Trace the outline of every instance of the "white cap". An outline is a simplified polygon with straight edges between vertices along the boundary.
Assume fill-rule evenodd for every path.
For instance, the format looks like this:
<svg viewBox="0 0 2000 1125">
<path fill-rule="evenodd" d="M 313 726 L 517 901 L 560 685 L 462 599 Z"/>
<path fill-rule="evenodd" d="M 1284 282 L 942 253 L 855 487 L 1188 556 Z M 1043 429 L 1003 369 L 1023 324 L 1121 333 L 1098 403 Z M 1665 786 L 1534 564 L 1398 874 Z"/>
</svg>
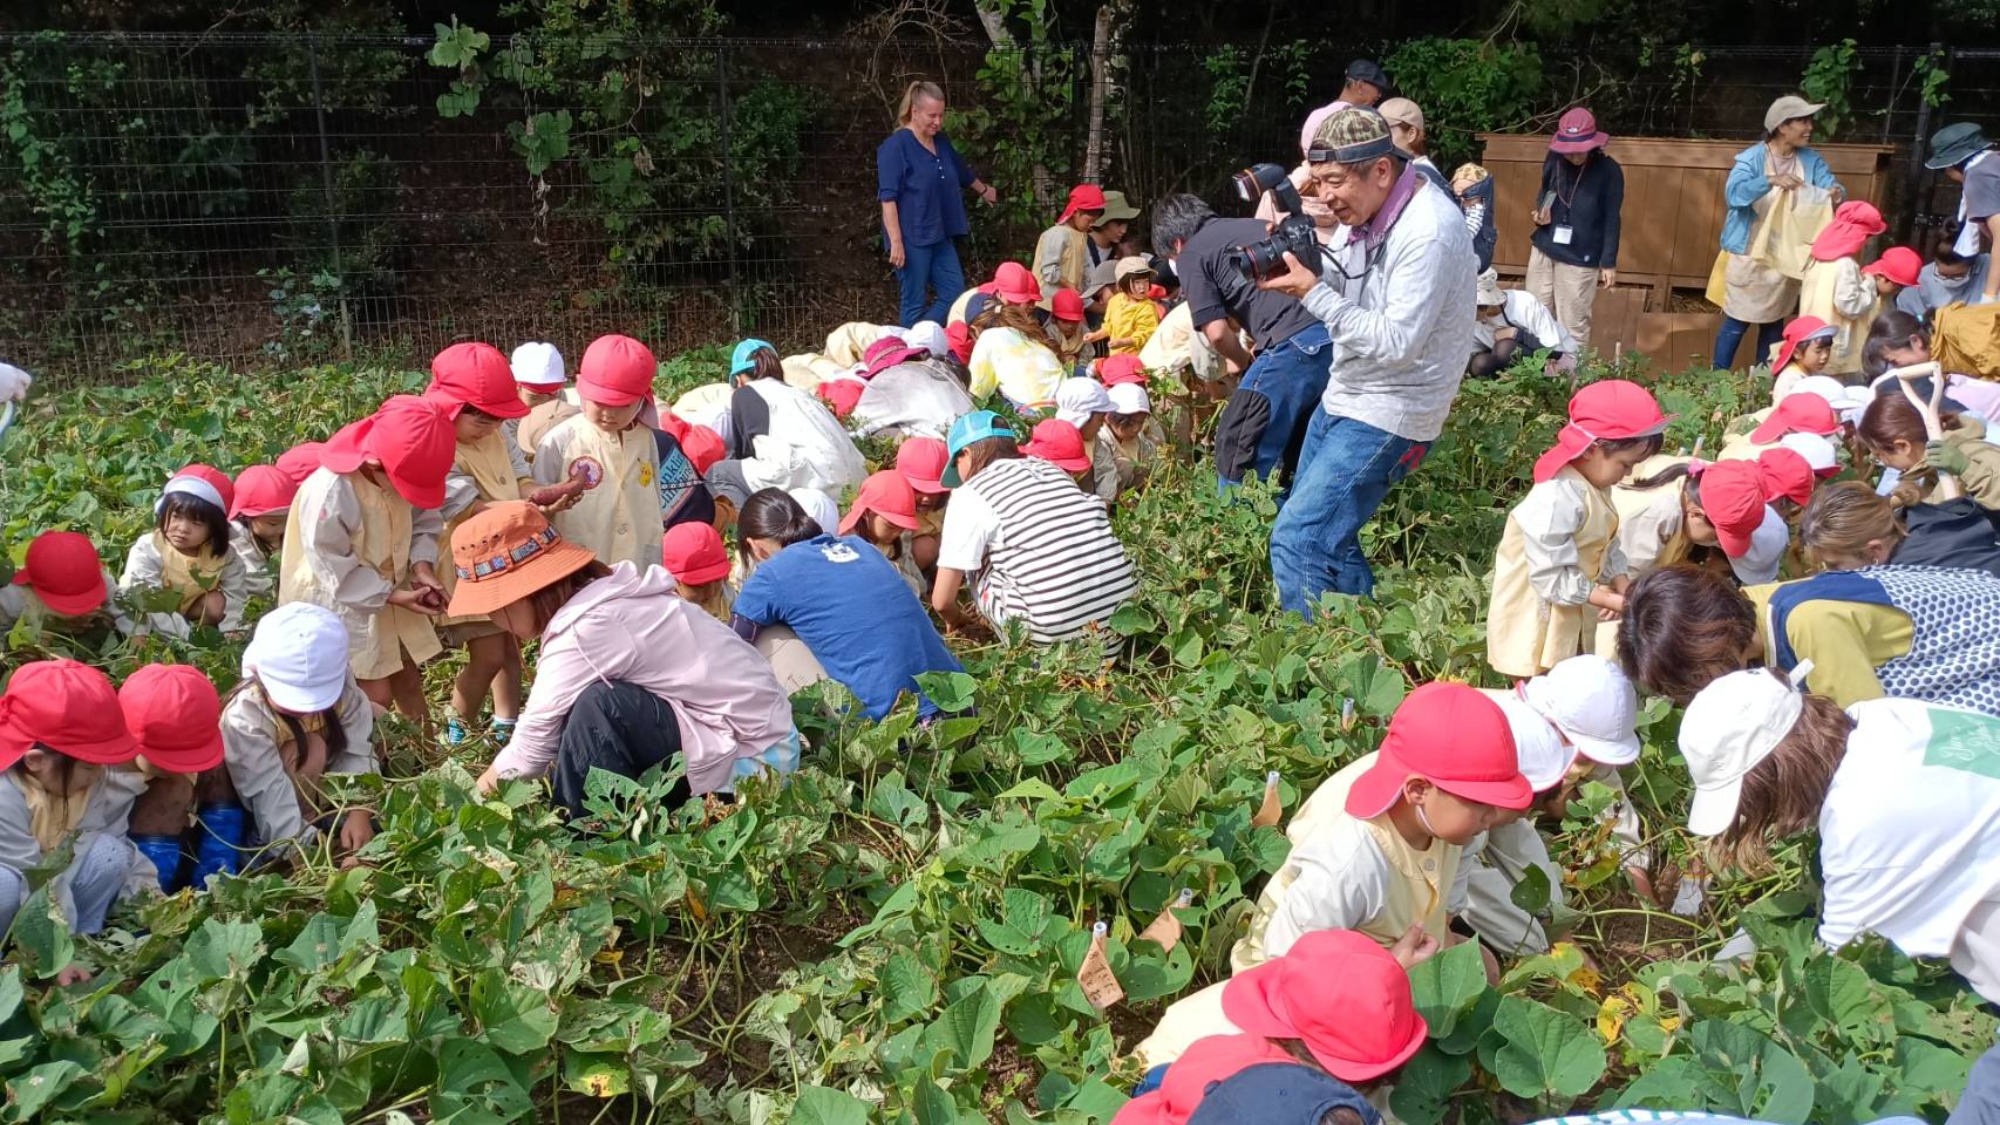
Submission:
<svg viewBox="0 0 2000 1125">
<path fill-rule="evenodd" d="M 949 352 L 949 342 L 944 328 L 935 321 L 922 321 L 909 328 L 902 330 L 901 337 L 908 346 L 924 348 L 932 357 L 941 357 Z"/>
<path fill-rule="evenodd" d="M 1107 389 L 1107 394 L 1112 404 L 1114 413 L 1124 414 L 1151 413 L 1152 409 L 1149 395 L 1144 386 L 1134 383 L 1121 383 Z"/>
<path fill-rule="evenodd" d="M 1056 405 L 1055 417 L 1081 428 L 1088 423 L 1095 414 L 1116 412 L 1116 407 L 1103 385 L 1093 378 L 1077 376 L 1063 379 L 1058 386 L 1055 397 Z"/>
<path fill-rule="evenodd" d="M 348 633 L 339 618 L 328 608 L 305 602 L 293 602 L 279 606 L 260 619 L 243 656 L 242 675 L 258 680 L 270 702 L 285 711 L 311 714 L 331 709 L 341 700 L 350 676 Z"/>
<path fill-rule="evenodd" d="M 814 488 L 800 487 L 787 492 L 821 528 L 826 534 L 838 535 L 841 518 L 838 504 L 824 492 Z"/>
<path fill-rule="evenodd" d="M 168 497 L 177 494 L 191 495 L 208 503 L 227 514 L 228 506 L 219 490 L 207 481 L 195 476 L 179 475 L 170 479 L 164 487 L 154 509 L 156 519 L 165 506 Z"/>
<path fill-rule="evenodd" d="M 1576 750 L 1564 744 L 1562 737 L 1546 718 L 1524 701 L 1512 695 L 1504 695 L 1495 699 L 1507 720 L 1515 742 L 1518 768 L 1537 794 L 1553 789 L 1563 781 L 1576 757 Z"/>
<path fill-rule="evenodd" d="M 1642 747 L 1635 731 L 1639 697 L 1622 668 L 1601 656 L 1586 654 L 1565 659 L 1545 673 L 1529 680 L 1522 689 L 1525 701 L 1561 732 L 1582 755 L 1604 765 L 1621 766 L 1637 760 Z"/>
<path fill-rule="evenodd" d="M 1816 474 L 1831 472 L 1838 468 L 1837 451 L 1831 442 L 1821 435 L 1805 433 L 1792 433 L 1780 438 L 1779 445 L 1799 453 L 1807 462 Z"/>
<path fill-rule="evenodd" d="M 1479 274 L 1477 280 L 1476 305 L 1483 307 L 1495 306 L 1504 304 L 1505 298 L 1500 286 L 1497 270 L 1490 268 Z"/>
<path fill-rule="evenodd" d="M 0 363 L 0 402 L 13 401 L 24 398 L 33 380 L 27 372 L 20 368 L 10 364 Z"/>
<path fill-rule="evenodd" d="M 1680 729 L 1679 745 L 1696 788 L 1688 815 L 1688 830 L 1700 836 L 1716 836 L 1728 830 L 1735 822 L 1744 777 L 1771 754 L 1792 729 L 1803 711 L 1803 694 L 1768 669 L 1758 668 L 1728 674 L 1708 684 L 1687 707 Z M 1801 661 L 1792 674 L 1801 681 L 1810 670 L 1810 661 Z"/>
<path fill-rule="evenodd" d="M 516 382 L 533 387 L 551 387 L 563 385 L 567 380 L 563 357 L 553 344 L 544 342 L 528 342 L 517 347 L 512 354 L 510 366 Z"/>
<path fill-rule="evenodd" d="M 1837 409 L 1845 403 L 1847 396 L 1847 389 L 1843 383 L 1833 377 L 1822 375 L 1814 375 L 1801 378 L 1791 385 L 1785 397 L 1805 393 L 1816 394 Z"/>
</svg>

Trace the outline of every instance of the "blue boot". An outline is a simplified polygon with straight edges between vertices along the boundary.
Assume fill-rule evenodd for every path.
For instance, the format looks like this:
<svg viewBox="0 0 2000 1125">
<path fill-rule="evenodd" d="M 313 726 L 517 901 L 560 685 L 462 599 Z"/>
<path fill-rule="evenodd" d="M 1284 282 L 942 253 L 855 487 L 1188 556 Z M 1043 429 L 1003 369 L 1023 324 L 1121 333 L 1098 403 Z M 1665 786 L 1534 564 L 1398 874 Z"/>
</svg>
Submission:
<svg viewBox="0 0 2000 1125">
<path fill-rule="evenodd" d="M 160 889 L 163 893 L 171 894 L 185 886 L 181 879 L 182 853 L 182 842 L 179 836 L 145 835 L 134 835 L 131 842 L 153 863 L 158 873 Z"/>
<path fill-rule="evenodd" d="M 246 836 L 247 812 L 241 805 L 232 802 L 201 805 L 197 810 L 196 825 L 198 835 L 195 856 L 196 860 L 191 882 L 197 889 L 205 889 L 208 877 L 218 874 L 236 875 L 241 869 L 242 849 Z"/>
</svg>

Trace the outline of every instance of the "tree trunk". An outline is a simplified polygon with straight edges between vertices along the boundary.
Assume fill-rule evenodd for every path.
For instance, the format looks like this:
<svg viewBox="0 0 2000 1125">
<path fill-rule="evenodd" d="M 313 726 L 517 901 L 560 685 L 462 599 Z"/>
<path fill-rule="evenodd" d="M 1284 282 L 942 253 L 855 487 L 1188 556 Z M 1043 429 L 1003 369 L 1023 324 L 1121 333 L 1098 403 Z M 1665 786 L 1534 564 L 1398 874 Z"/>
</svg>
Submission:
<svg viewBox="0 0 2000 1125">
<path fill-rule="evenodd" d="M 1109 94 L 1109 56 L 1113 17 L 1112 6 L 1108 3 L 1100 6 L 1096 14 L 1090 59 L 1091 77 L 1086 151 L 1081 179 L 1086 182 L 1101 183 L 1104 161 L 1104 126 L 1106 105 Z"/>
</svg>

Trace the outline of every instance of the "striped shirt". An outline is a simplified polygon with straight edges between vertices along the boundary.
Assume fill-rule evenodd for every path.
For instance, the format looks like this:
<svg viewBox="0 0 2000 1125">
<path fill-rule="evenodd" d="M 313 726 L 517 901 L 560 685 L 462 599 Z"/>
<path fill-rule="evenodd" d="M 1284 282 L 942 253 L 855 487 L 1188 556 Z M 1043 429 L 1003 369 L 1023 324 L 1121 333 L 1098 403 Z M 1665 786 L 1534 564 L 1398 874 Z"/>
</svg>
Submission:
<svg viewBox="0 0 2000 1125">
<path fill-rule="evenodd" d="M 939 565 L 974 574 L 979 608 L 998 627 L 1019 620 L 1033 643 L 1044 644 L 1080 636 L 1092 622 L 1104 622 L 1133 592 L 1136 582 L 1131 562 L 1112 529 L 1104 502 L 1080 489 L 1065 472 L 1045 461 L 1024 458 L 996 461 L 954 492 L 941 537 Z"/>
</svg>

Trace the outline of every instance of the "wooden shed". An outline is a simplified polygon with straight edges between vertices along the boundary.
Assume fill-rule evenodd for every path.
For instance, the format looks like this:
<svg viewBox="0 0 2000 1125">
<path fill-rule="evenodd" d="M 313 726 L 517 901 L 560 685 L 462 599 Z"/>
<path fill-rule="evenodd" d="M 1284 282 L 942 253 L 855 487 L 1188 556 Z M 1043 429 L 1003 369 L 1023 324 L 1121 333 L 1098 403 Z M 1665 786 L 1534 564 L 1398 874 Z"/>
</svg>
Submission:
<svg viewBox="0 0 2000 1125">
<path fill-rule="evenodd" d="M 1618 269 L 1621 290 L 1613 300 L 1601 294 L 1594 320 L 1592 346 L 1607 355 L 1618 345 L 1650 355 L 1661 365 L 1675 370 L 1687 365 L 1693 340 L 1713 337 L 1720 324 L 1719 313 L 1673 312 L 1672 289 L 1704 290 L 1717 254 L 1724 215 L 1723 189 L 1735 156 L 1752 142 L 1745 140 L 1697 140 L 1618 137 L 1607 148 L 1624 169 L 1625 187 Z M 1527 271 L 1534 210 L 1548 147 L 1548 135 L 1482 134 L 1485 166 L 1495 179 L 1495 205 L 1499 239 L 1493 263 L 1502 274 L 1520 278 Z M 1890 185 L 1891 146 L 1832 144 L 1815 147 L 1852 198 L 1883 204 Z M 1627 287 L 1644 287 L 1644 294 L 1626 294 Z"/>
</svg>

